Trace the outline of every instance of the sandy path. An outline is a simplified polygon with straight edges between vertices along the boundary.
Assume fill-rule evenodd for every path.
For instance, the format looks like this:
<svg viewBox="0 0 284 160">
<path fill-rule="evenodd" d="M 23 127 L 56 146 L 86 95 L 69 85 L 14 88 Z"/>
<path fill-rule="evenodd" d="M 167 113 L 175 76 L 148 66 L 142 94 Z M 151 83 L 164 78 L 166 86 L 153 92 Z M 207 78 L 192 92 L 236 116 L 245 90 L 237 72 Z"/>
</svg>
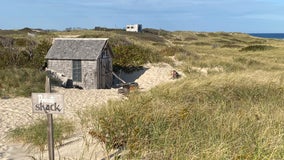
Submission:
<svg viewBox="0 0 284 160">
<path fill-rule="evenodd" d="M 0 159 L 10 158 L 15 159 L 23 158 L 23 155 L 20 150 L 18 154 L 15 150 L 19 150 L 23 147 L 15 144 L 10 144 L 6 135 L 10 129 L 14 129 L 15 127 L 20 126 L 26 125 L 32 123 L 35 119 L 40 118 L 45 118 L 45 115 L 39 114 L 33 114 L 31 108 L 31 98 L 15 98 L 13 99 L 9 99 L 5 100 L 0 98 L 0 124 L 1 128 L 0 135 L 1 139 L 0 140 Z M 54 115 L 54 120 L 57 117 L 61 117 L 73 121 L 78 126 L 80 120 L 76 113 L 80 109 L 82 109 L 88 106 L 99 106 L 103 103 L 110 99 L 119 99 L 123 96 L 118 94 L 116 89 L 104 90 L 87 90 L 69 89 L 55 88 L 55 91 L 64 95 L 65 107 L 65 113 L 61 115 Z M 80 135 L 76 140 L 81 139 Z"/>
<path fill-rule="evenodd" d="M 24 160 L 33 159 L 29 156 L 39 157 L 39 154 L 35 153 L 29 153 L 25 151 L 25 148 L 18 144 L 12 144 L 6 136 L 9 131 L 14 128 L 32 123 L 36 118 L 45 118 L 45 115 L 39 114 L 33 114 L 31 108 L 31 98 L 14 98 L 12 99 L 0 99 L 0 160 L 12 159 L 17 160 Z M 111 99 L 121 99 L 124 97 L 117 93 L 117 89 L 101 90 L 83 90 L 73 89 L 53 88 L 55 92 L 63 94 L 65 103 L 65 113 L 62 115 L 54 115 L 55 119 L 58 116 L 72 121 L 79 126 L 79 118 L 76 113 L 79 110 L 89 106 L 99 107 L 101 104 L 106 102 Z M 59 151 L 61 159 L 91 159 L 103 159 L 108 153 L 105 152 L 103 145 L 85 136 L 79 128 L 77 135 L 68 140 L 66 145 L 60 147 Z M 146 69 L 135 74 L 121 75 L 128 81 L 134 81 L 138 83 L 141 90 L 147 90 L 161 83 L 172 81 L 171 76 L 172 67 L 166 64 L 153 65 L 149 64 L 144 66 Z M 55 151 L 55 158 L 59 159 L 58 151 Z M 47 153 L 44 154 L 44 159 L 48 159 Z"/>
<path fill-rule="evenodd" d="M 158 64 L 148 64 L 144 65 L 144 69 L 142 70 L 140 70 L 134 73 L 129 74 L 127 73 L 123 73 L 119 74 L 121 78 L 127 82 L 137 82 L 141 91 L 146 91 L 160 84 L 169 82 L 174 81 L 172 78 L 172 71 L 175 69 L 168 64 L 164 63 L 160 63 Z M 180 72 L 178 71 L 179 75 L 180 73 L 183 78 L 185 76 Z"/>
</svg>

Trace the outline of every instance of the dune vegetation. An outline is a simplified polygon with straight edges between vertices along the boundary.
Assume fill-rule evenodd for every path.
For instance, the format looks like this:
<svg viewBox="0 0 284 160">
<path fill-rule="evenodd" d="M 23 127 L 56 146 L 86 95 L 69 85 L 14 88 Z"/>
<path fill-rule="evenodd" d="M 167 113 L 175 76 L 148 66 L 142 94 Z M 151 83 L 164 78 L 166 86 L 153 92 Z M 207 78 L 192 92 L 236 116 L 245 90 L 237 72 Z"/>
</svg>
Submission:
<svg viewBox="0 0 284 160">
<path fill-rule="evenodd" d="M 41 158 L 42 160 L 43 152 L 46 150 L 48 141 L 48 134 L 46 131 L 48 123 L 45 119 L 37 119 L 34 123 L 29 126 L 18 127 L 13 130 L 11 130 L 9 137 L 12 140 L 17 142 L 21 142 L 25 145 L 26 145 L 28 149 L 32 150 L 35 149 L 39 149 L 35 151 L 42 153 L 41 154 L 40 160 Z M 56 119 L 58 120 L 54 122 L 53 127 L 54 131 L 53 134 L 55 145 L 56 147 L 62 144 L 64 140 L 65 139 L 69 137 L 73 134 L 75 130 L 75 126 L 69 121 L 62 119 Z"/>
<path fill-rule="evenodd" d="M 130 94 L 127 101 L 110 102 L 100 110 L 94 109 L 88 109 L 81 120 L 87 125 L 92 125 L 92 129 L 89 134 L 107 144 L 108 149 L 116 148 L 124 150 L 129 154 L 124 155 L 126 159 L 233 159 L 283 159 L 284 130 L 283 129 L 284 121 L 282 117 L 284 100 L 283 74 L 283 57 L 282 50 L 283 41 L 255 38 L 241 33 L 206 33 L 174 32 L 164 36 L 164 42 L 143 42 L 143 46 L 153 45 L 153 51 L 159 53 L 164 62 L 168 62 L 186 74 L 186 77 L 174 82 L 154 88 L 148 92 Z M 175 64 L 172 57 L 181 62 L 180 66 Z M 201 69 L 206 69 L 206 75 L 202 75 Z M 216 71 L 215 67 L 221 69 Z"/>
<path fill-rule="evenodd" d="M 122 149 L 125 153 L 123 158 L 128 159 L 271 159 L 284 159 L 284 120 L 283 116 L 284 108 L 284 56 L 283 51 L 284 41 L 280 40 L 256 38 L 243 33 L 205 32 L 188 32 L 182 31 L 170 32 L 162 30 L 144 29 L 142 33 L 130 33 L 120 30 L 75 30 L 60 32 L 51 31 L 36 35 L 33 39 L 36 43 L 32 51 L 41 55 L 40 48 L 47 48 L 46 45 L 37 46 L 50 42 L 53 37 L 75 36 L 80 37 L 108 37 L 115 53 L 114 62 L 115 67 L 132 68 L 150 62 L 165 62 L 170 64 L 186 75 L 180 79 L 168 84 L 161 85 L 146 92 L 136 92 L 128 95 L 128 100 L 110 102 L 100 109 L 88 108 L 80 114 L 83 126 L 90 128 L 89 134 L 105 143 L 109 149 Z M 31 88 L 26 94 L 15 90 L 26 90 L 20 85 L 29 85 L 34 77 L 26 75 L 26 83 L 7 84 L 10 80 L 17 82 L 17 76 L 11 74 L 9 78 L 1 75 L 0 80 L 1 96 L 25 96 L 41 87 Z M 44 80 L 44 73 L 39 70 L 40 66 L 31 59 L 27 60 L 25 65 L 8 64 L 1 59 L 1 72 L 24 69 L 28 74 L 39 75 L 39 81 Z M 12 45 L 18 45 L 17 55 L 25 54 L 20 49 L 28 51 L 29 47 L 22 42 L 24 38 L 30 39 L 25 35 L 4 33 L 2 38 L 22 39 Z M 11 56 L 9 46 L 0 43 L 1 56 Z"/>
</svg>

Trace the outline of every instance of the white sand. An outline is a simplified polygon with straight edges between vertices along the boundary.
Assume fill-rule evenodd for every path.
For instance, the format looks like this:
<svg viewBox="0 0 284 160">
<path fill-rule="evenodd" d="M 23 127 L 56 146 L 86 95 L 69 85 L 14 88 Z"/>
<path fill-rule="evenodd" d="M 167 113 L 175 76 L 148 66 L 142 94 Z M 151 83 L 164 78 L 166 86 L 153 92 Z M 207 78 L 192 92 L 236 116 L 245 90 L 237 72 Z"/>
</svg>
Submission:
<svg viewBox="0 0 284 160">
<path fill-rule="evenodd" d="M 66 159 L 70 160 L 77 159 L 102 159 L 113 153 L 107 153 L 104 148 L 104 145 L 93 139 L 88 136 L 87 131 L 81 130 L 79 126 L 79 118 L 76 112 L 89 106 L 99 107 L 104 103 L 111 99 L 122 99 L 124 95 L 118 94 L 117 89 L 95 90 L 88 90 L 68 89 L 58 88 L 53 88 L 55 91 L 64 95 L 65 107 L 65 113 L 61 115 L 54 115 L 55 119 L 59 117 L 73 121 L 78 128 L 76 135 L 66 141 L 64 145 L 55 150 L 55 159 Z M 36 151 L 27 151 L 23 144 L 12 142 L 7 138 L 7 133 L 18 126 L 22 126 L 30 124 L 37 118 L 46 118 L 45 114 L 36 114 L 32 113 L 31 104 L 31 98 L 15 98 L 11 99 L 0 99 L 0 160 L 6 160 L 10 159 L 19 160 L 27 160 L 32 159 L 31 157 L 39 158 L 40 154 Z M 157 64 L 155 65 L 149 64 L 144 66 L 146 69 L 131 75 L 121 74 L 122 78 L 129 83 L 134 81 L 138 83 L 141 90 L 148 90 L 157 85 L 166 82 L 173 81 L 171 78 L 172 67 L 166 64 Z M 43 159 L 48 159 L 48 155 L 45 151 Z"/>
</svg>

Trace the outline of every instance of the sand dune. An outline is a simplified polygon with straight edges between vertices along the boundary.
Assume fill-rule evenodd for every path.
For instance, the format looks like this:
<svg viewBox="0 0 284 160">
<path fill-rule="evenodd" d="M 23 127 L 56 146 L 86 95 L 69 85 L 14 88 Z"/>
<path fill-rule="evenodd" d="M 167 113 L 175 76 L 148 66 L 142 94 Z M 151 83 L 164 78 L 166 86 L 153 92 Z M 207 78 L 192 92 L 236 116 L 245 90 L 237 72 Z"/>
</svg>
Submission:
<svg viewBox="0 0 284 160">
<path fill-rule="evenodd" d="M 41 155 L 37 151 L 33 152 L 28 152 L 21 144 L 13 143 L 8 139 L 7 134 L 10 130 L 15 128 L 18 126 L 22 126 L 30 124 L 36 119 L 46 117 L 46 115 L 32 113 L 31 104 L 31 98 L 15 98 L 11 99 L 0 99 L 0 160 L 6 160 L 10 159 L 19 160 L 29 160 L 33 157 L 37 158 Z M 79 127 L 79 118 L 76 113 L 78 110 L 83 109 L 89 106 L 99 107 L 104 103 L 111 99 L 122 99 L 124 95 L 118 94 L 117 89 L 97 90 L 98 89 L 89 90 L 67 89 L 56 87 L 52 90 L 64 95 L 65 109 L 65 113 L 62 115 L 56 115 L 53 117 L 61 117 L 73 121 Z M 62 146 L 55 151 L 55 159 L 76 159 L 102 159 L 113 153 L 107 153 L 104 148 L 104 145 L 89 137 L 85 131 L 78 129 L 77 133 L 70 139 L 66 140 L 65 145 Z M 144 70 L 131 74 L 120 74 L 125 81 L 130 82 L 134 81 L 138 83 L 141 90 L 148 90 L 157 85 L 166 82 L 173 81 L 171 78 L 171 73 L 173 69 L 169 64 L 148 64 L 144 66 Z M 47 151 L 42 159 L 48 159 Z"/>
</svg>

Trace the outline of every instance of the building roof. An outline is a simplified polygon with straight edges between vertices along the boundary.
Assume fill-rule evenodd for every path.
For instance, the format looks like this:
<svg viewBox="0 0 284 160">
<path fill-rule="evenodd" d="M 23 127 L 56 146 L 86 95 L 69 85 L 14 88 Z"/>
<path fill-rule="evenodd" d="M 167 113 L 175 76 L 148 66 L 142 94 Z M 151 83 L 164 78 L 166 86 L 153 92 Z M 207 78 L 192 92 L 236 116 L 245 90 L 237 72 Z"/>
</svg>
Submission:
<svg viewBox="0 0 284 160">
<path fill-rule="evenodd" d="M 87 60 L 96 60 L 97 58 L 100 54 L 102 50 L 107 44 L 108 38 L 55 38 L 52 45 L 47 54 L 45 58 L 48 59 L 66 59 L 70 60 L 74 59 Z"/>
</svg>

